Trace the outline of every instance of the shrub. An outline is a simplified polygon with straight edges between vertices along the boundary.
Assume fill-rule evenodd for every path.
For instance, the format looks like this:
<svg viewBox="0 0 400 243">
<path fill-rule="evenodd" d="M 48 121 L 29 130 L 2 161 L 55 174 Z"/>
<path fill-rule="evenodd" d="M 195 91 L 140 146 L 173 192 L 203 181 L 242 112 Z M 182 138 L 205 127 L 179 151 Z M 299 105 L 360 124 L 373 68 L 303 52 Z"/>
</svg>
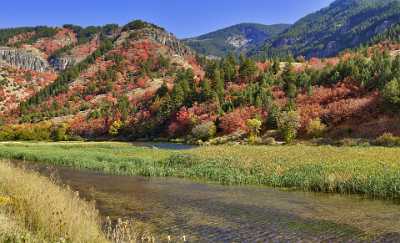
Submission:
<svg viewBox="0 0 400 243">
<path fill-rule="evenodd" d="M 379 137 L 375 140 L 375 145 L 385 146 L 392 147 L 396 146 L 400 146 L 400 137 L 394 136 L 393 134 L 389 133 L 385 133 Z"/>
<path fill-rule="evenodd" d="M 205 140 L 209 140 L 209 139 L 214 137 L 216 133 L 216 127 L 214 123 L 215 122 L 210 121 L 196 126 L 192 129 L 192 134 L 196 139 Z"/>
<path fill-rule="evenodd" d="M 117 120 L 113 122 L 109 128 L 109 132 L 108 130 L 109 135 L 113 136 L 117 136 L 123 124 L 122 123 L 120 120 Z"/>
<path fill-rule="evenodd" d="M 67 141 L 68 139 L 67 131 L 68 127 L 66 124 L 59 124 L 61 125 L 57 125 L 54 130 L 54 134 L 53 137 L 55 141 Z"/>
<path fill-rule="evenodd" d="M 259 135 L 260 129 L 261 131 L 262 121 L 256 118 L 253 119 L 248 119 L 246 122 L 247 128 L 248 126 L 249 134 L 249 142 L 251 143 L 255 143 Z"/>
<path fill-rule="evenodd" d="M 300 118 L 299 114 L 295 111 L 284 111 L 279 114 L 277 122 L 278 122 L 278 128 L 280 132 L 286 143 L 289 143 L 293 141 L 296 137 L 297 136 L 297 132 L 300 126 Z"/>
<path fill-rule="evenodd" d="M 400 103 L 400 85 L 398 80 L 397 79 L 393 79 L 393 80 L 387 83 L 384 88 L 382 92 L 382 94 L 385 100 L 389 103 L 395 105 L 399 105 Z"/>
<path fill-rule="evenodd" d="M 318 117 L 317 119 L 311 120 L 309 122 L 306 128 L 307 133 L 310 137 L 315 138 L 317 138 L 322 137 L 327 128 L 325 124 L 324 125 Z"/>
<path fill-rule="evenodd" d="M 340 146 L 349 147 L 365 147 L 370 146 L 370 144 L 368 140 L 364 139 L 345 138 L 344 138 L 336 143 L 336 145 Z"/>
<path fill-rule="evenodd" d="M 15 133 L 12 127 L 10 126 L 4 126 L 0 128 L 0 141 L 8 141 L 15 140 Z"/>
<path fill-rule="evenodd" d="M 247 128 L 246 122 L 248 119 L 252 119 L 256 115 L 264 116 L 263 115 L 261 110 L 254 107 L 247 107 L 243 108 L 235 109 L 233 112 L 226 114 L 220 118 L 220 123 L 219 127 L 220 127 L 224 134 L 230 134 L 236 132 L 247 132 L 248 126 Z"/>
</svg>

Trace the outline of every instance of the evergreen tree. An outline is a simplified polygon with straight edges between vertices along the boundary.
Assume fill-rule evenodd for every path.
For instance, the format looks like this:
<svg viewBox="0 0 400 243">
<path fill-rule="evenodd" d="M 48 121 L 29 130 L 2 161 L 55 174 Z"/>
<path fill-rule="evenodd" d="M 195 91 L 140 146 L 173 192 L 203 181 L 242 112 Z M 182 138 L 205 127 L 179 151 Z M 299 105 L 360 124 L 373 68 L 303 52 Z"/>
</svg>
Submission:
<svg viewBox="0 0 400 243">
<path fill-rule="evenodd" d="M 278 59 L 274 59 L 272 66 L 272 71 L 274 75 L 278 74 L 280 70 L 280 61 Z"/>
<path fill-rule="evenodd" d="M 181 85 L 177 84 L 175 84 L 173 90 L 172 89 L 171 100 L 172 104 L 171 106 L 173 110 L 174 111 L 178 110 L 183 104 L 185 100 L 185 94 L 183 89 Z"/>
<path fill-rule="evenodd" d="M 254 61 L 250 59 L 244 59 L 242 64 L 240 66 L 239 71 L 239 75 L 242 80 L 243 81 L 245 82 L 254 81 L 254 79 L 257 73 L 257 67 Z"/>
<path fill-rule="evenodd" d="M 233 55 L 231 54 L 229 54 L 227 58 L 222 61 L 222 69 L 224 73 L 224 77 L 225 81 L 233 81 L 236 77 L 236 61 Z"/>
<path fill-rule="evenodd" d="M 205 79 L 201 81 L 200 86 L 201 90 L 200 91 L 200 100 L 201 102 L 205 102 L 211 99 L 213 96 L 211 88 L 210 81 L 207 79 Z"/>
<path fill-rule="evenodd" d="M 225 86 L 223 78 L 221 77 L 221 73 L 220 69 L 216 68 L 214 71 L 213 78 L 214 83 L 214 87 L 213 87 L 220 101 L 223 101 L 224 97 L 225 90 Z"/>
<path fill-rule="evenodd" d="M 167 93 L 168 95 L 168 86 L 166 82 L 164 81 L 162 85 L 157 91 L 156 96 L 160 97 L 164 97 Z"/>
</svg>

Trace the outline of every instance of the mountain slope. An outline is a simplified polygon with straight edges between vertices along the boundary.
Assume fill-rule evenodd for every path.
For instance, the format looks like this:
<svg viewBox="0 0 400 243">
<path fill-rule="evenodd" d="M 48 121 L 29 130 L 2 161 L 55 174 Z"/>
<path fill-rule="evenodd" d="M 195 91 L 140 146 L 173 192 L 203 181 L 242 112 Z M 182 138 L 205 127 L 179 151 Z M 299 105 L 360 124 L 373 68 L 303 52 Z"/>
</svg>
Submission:
<svg viewBox="0 0 400 243">
<path fill-rule="evenodd" d="M 182 69 L 193 69 L 192 80 L 196 74 L 202 77 L 202 72 L 197 66 L 191 50 L 178 40 L 175 36 L 156 26 L 140 21 L 135 21 L 121 28 L 113 36 L 100 38 L 100 43 L 95 51 L 80 62 L 59 73 L 58 79 L 22 103 L 21 108 L 21 119 L 25 122 L 36 122 L 55 118 L 59 120 L 86 117 L 95 120 L 100 117 L 103 125 L 108 122 L 103 119 L 112 116 L 122 116 L 126 119 L 129 114 L 136 111 L 136 104 L 143 101 L 149 97 L 153 97 L 155 92 L 164 84 L 172 86 L 177 72 Z M 110 111 L 118 106 L 122 98 L 124 103 L 124 110 L 116 113 Z M 72 48 L 70 54 L 74 53 Z"/>
<path fill-rule="evenodd" d="M 253 48 L 257 48 L 268 40 L 271 40 L 290 26 L 286 24 L 266 25 L 250 23 L 243 23 L 226 28 L 197 37 L 184 40 L 186 44 L 196 51 L 201 54 L 212 56 L 224 56 L 231 52 L 236 54 L 247 51 Z"/>
<path fill-rule="evenodd" d="M 317 12 L 311 14 L 301 19 L 285 31 L 272 41 L 268 41 L 264 46 L 253 53 L 261 54 L 274 55 L 285 55 L 290 53 L 296 56 L 303 55 L 307 57 L 316 56 L 322 57 L 327 56 L 332 56 L 347 48 L 352 48 L 368 42 L 375 36 L 381 34 L 388 28 L 400 22 L 400 1 L 396 0 L 337 0 L 329 6 Z"/>
</svg>

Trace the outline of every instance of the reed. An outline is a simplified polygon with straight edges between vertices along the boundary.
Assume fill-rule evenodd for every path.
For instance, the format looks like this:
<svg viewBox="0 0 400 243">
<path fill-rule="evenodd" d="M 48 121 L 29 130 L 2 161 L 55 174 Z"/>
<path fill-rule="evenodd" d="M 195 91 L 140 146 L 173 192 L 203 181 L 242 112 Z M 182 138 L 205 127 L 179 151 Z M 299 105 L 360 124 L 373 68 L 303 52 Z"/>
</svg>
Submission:
<svg viewBox="0 0 400 243">
<path fill-rule="evenodd" d="M 301 145 L 285 146 L 211 146 L 179 151 L 161 150 L 136 147 L 126 143 L 80 143 L 16 143 L 0 144 L 0 157 L 12 159 L 24 160 L 64 166 L 80 169 L 89 169 L 117 175 L 168 176 L 206 180 L 226 184 L 255 184 L 291 188 L 310 191 L 345 193 L 356 193 L 375 197 L 391 199 L 400 199 L 400 163 L 398 159 L 400 152 L 400 148 L 370 147 L 345 147 Z"/>
</svg>

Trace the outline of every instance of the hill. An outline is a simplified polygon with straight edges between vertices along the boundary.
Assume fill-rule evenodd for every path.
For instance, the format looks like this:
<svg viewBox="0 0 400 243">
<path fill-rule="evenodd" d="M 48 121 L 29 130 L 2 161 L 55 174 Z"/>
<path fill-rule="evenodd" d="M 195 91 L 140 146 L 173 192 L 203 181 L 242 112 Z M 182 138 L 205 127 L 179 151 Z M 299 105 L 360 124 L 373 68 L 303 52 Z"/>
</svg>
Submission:
<svg viewBox="0 0 400 243">
<path fill-rule="evenodd" d="M 48 139 L 60 140 L 80 138 L 97 139 L 180 138 L 195 142 L 220 136 L 213 143 L 220 143 L 243 138 L 249 134 L 252 142 L 259 143 L 258 135 L 265 133 L 266 143 L 271 142 L 271 138 L 290 140 L 298 135 L 305 139 L 317 136 L 338 139 L 350 137 L 375 139 L 387 131 L 400 136 L 399 120 L 400 98 L 400 46 L 396 36 L 397 26 L 378 35 L 373 45 L 357 50 L 345 52 L 336 57 L 321 59 L 299 59 L 297 63 L 272 60 L 257 62 L 251 58 L 230 56 L 220 59 L 209 59 L 198 56 L 181 41 L 161 27 L 138 20 L 123 26 L 109 26 L 84 28 L 68 25 L 58 28 L 23 31 L 7 30 L 0 52 L 0 71 L 1 115 L 0 140 L 23 140 Z"/>
<path fill-rule="evenodd" d="M 190 47 L 200 54 L 211 56 L 223 57 L 230 53 L 238 54 L 241 53 L 246 53 L 251 49 L 260 47 L 265 42 L 274 38 L 287 28 L 290 26 L 287 24 L 267 25 L 251 23 L 243 23 L 219 30 L 193 38 L 182 40 Z"/>
<path fill-rule="evenodd" d="M 276 55 L 286 55 L 290 53 L 296 56 L 302 55 L 308 57 L 318 57 L 333 56 L 346 49 L 357 47 L 362 44 L 366 44 L 373 38 L 396 24 L 400 23 L 400 1 L 396 0 L 337 0 L 329 6 L 316 12 L 306 16 L 298 21 L 281 34 L 275 39 L 267 41 L 263 47 L 252 52 L 253 54 L 273 56 Z"/>
</svg>

